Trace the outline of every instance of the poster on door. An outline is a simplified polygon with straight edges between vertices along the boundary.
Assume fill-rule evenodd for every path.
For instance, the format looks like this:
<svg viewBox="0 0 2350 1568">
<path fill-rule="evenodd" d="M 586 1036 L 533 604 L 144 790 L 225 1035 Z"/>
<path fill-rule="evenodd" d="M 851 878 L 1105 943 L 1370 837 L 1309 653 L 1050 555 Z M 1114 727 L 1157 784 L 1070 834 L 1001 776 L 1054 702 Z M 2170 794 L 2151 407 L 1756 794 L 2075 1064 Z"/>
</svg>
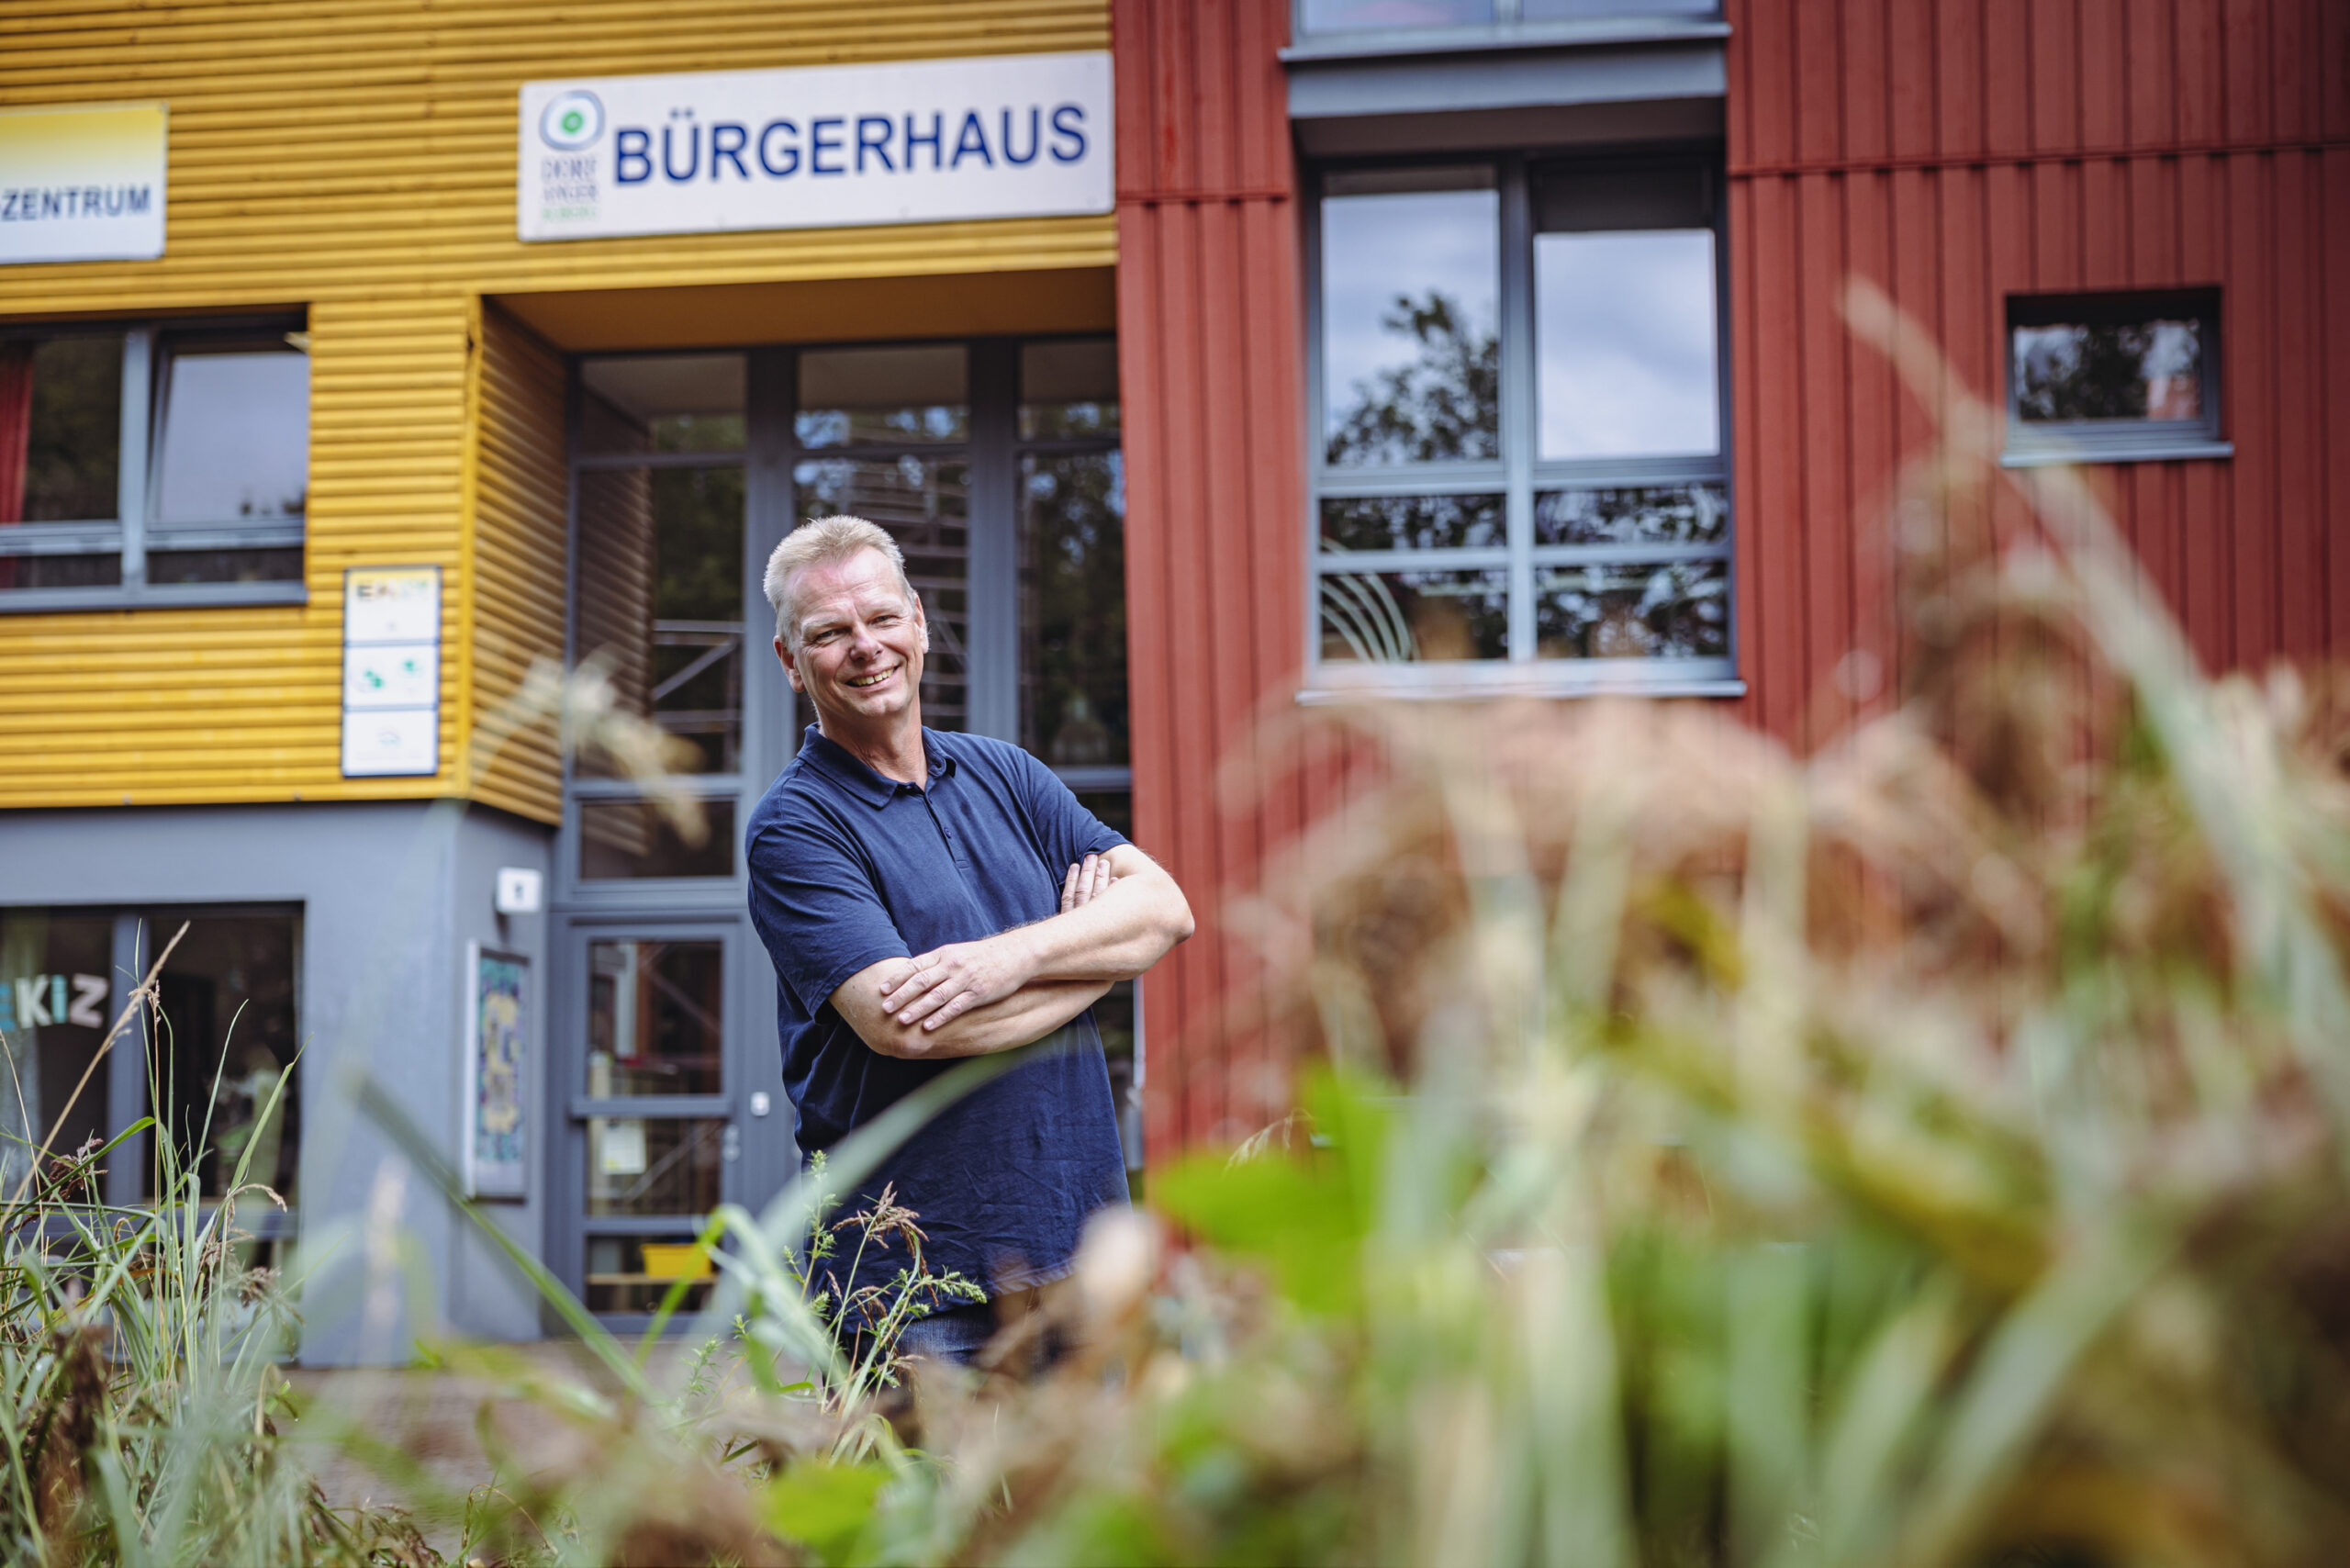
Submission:
<svg viewBox="0 0 2350 1568">
<path fill-rule="evenodd" d="M 473 942 L 467 945 L 466 1118 L 463 1142 L 464 1187 L 469 1197 L 521 1201 L 528 1193 L 529 1124 L 523 1092 L 527 1047 L 529 960 L 525 956 L 496 952 Z"/>
</svg>

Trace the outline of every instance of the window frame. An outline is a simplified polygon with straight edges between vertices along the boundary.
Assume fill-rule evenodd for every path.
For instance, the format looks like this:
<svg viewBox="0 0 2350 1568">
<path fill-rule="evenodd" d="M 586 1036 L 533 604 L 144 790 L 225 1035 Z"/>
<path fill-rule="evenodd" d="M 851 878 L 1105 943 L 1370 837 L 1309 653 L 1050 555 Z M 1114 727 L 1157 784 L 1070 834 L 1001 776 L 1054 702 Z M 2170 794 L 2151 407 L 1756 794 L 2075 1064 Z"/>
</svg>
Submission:
<svg viewBox="0 0 2350 1568">
<path fill-rule="evenodd" d="M 240 346 L 307 336 L 307 321 L 298 314 L 274 313 L 255 316 L 135 320 L 100 319 L 0 325 L 0 342 L 52 338 L 84 331 L 124 334 L 116 518 L 0 525 L 0 558 L 66 554 L 116 554 L 121 561 L 121 580 L 118 585 L 0 589 L 0 614 L 154 608 L 241 607 L 308 603 L 308 502 L 303 517 L 260 521 L 164 525 L 157 519 L 169 364 L 173 356 L 196 345 Z M 165 552 L 288 548 L 305 552 L 305 576 L 294 581 L 151 584 L 147 579 L 148 555 Z"/>
<path fill-rule="evenodd" d="M 1677 144 L 1595 151 L 1526 149 L 1326 161 L 1305 172 L 1302 207 L 1306 338 L 1306 487 L 1302 542 L 1306 594 L 1302 703 L 1319 704 L 1371 697 L 1435 700 L 1526 694 L 1565 697 L 1607 693 L 1737 697 L 1747 689 L 1739 674 L 1738 537 L 1731 394 L 1728 205 L 1720 146 Z M 1718 454 L 1696 457 L 1547 459 L 1540 457 L 1534 263 L 1534 182 L 1542 171 L 1567 167 L 1597 173 L 1694 167 L 1709 179 L 1714 255 Z M 1499 322 L 1498 457 L 1493 460 L 1335 468 L 1326 462 L 1322 208 L 1329 175 L 1353 173 L 1456 168 L 1489 164 L 1499 197 Z M 1504 659 L 1431 662 L 1324 662 L 1320 583 L 1328 574 L 1321 543 L 1321 509 L 1326 500 L 1421 495 L 1473 495 L 1503 498 L 1506 543 L 1497 547 L 1378 552 L 1348 558 L 1360 571 L 1504 568 L 1509 575 L 1509 652 Z M 1534 575 L 1539 566 L 1718 559 L 1727 566 L 1727 656 L 1707 659 L 1539 658 L 1535 652 Z M 1718 484 L 1725 498 L 1729 526 L 1719 544 L 1661 546 L 1616 544 L 1537 545 L 1533 536 L 1536 499 L 1544 490 L 1693 483 Z"/>
<path fill-rule="evenodd" d="M 2188 289 L 2010 293 L 2004 298 L 1999 361 L 2005 384 L 2006 426 L 2000 464 L 2009 468 L 2081 464 L 2229 458 L 2233 445 L 2223 436 L 2223 330 L 2221 289 L 2211 286 Z M 2202 414 L 2193 420 L 2109 420 L 2027 422 L 2020 417 L 2015 348 L 2018 329 L 2042 325 L 2125 323 L 2164 316 L 2199 320 L 2206 333 L 2199 375 Z"/>
<path fill-rule="evenodd" d="M 1644 11 L 1635 7 L 1585 17 L 1528 18 L 1524 0 L 1492 0 L 1493 15 L 1489 20 L 1403 26 L 1315 28 L 1307 26 L 1308 0 L 1290 0 L 1291 46 L 1281 52 L 1285 60 L 1333 55 L 1440 53 L 1557 44 L 1620 43 L 1726 37 L 1729 31 L 1719 3 L 1704 11 Z"/>
</svg>

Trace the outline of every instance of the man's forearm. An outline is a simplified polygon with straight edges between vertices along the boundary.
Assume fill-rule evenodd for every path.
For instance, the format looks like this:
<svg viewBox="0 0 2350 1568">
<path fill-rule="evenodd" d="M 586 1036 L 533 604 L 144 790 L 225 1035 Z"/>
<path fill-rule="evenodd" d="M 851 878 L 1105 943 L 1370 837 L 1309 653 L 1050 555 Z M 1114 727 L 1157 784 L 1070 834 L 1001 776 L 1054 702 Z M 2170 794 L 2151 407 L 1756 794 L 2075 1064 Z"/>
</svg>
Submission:
<svg viewBox="0 0 2350 1568">
<path fill-rule="evenodd" d="M 1108 980 L 1039 980 L 1010 995 L 964 1013 L 934 1031 L 900 1024 L 876 1007 L 867 1020 L 849 1019 L 867 1043 L 880 1053 L 911 1059 L 953 1058 L 990 1054 L 1023 1046 L 1046 1037 L 1074 1020 L 1111 988 Z"/>
<path fill-rule="evenodd" d="M 1121 980 L 1141 975 L 1192 933 L 1190 912 L 1171 879 L 1155 868 L 1148 873 L 1124 878 L 1080 907 L 990 939 L 1014 945 L 1024 952 L 1023 968 L 1039 980 Z"/>
<path fill-rule="evenodd" d="M 1173 879 L 1131 846 L 1120 846 L 1106 856 L 1091 856 L 1069 870 L 1059 914 L 983 939 L 951 944 L 912 957 L 893 972 L 881 1002 L 899 1025 L 922 1025 L 934 1032 L 1044 980 L 1103 984 L 1140 975 L 1192 934 L 1193 924 L 1188 904 Z"/>
</svg>

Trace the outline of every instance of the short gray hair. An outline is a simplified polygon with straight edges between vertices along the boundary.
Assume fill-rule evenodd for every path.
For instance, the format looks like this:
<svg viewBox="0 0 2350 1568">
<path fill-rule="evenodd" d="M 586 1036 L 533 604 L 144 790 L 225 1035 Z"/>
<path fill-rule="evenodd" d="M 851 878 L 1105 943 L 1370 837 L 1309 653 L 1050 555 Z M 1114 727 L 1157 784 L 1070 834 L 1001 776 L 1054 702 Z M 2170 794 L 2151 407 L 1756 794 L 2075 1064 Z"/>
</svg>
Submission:
<svg viewBox="0 0 2350 1568">
<path fill-rule="evenodd" d="M 882 554 L 895 569 L 910 606 L 916 601 L 900 547 L 887 531 L 867 519 L 847 515 L 835 515 L 807 521 L 791 532 L 771 553 L 763 579 L 764 591 L 776 615 L 777 634 L 794 653 L 800 648 L 786 594 L 791 576 L 806 567 L 844 563 L 867 549 Z"/>
</svg>

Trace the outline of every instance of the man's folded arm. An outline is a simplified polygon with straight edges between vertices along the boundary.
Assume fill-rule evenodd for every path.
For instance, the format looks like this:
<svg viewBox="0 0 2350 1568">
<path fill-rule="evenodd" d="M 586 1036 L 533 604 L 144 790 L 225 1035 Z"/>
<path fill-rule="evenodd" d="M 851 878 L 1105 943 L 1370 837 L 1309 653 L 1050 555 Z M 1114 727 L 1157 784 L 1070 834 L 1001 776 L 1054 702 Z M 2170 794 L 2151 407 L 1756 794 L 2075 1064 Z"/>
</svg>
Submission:
<svg viewBox="0 0 2350 1568">
<path fill-rule="evenodd" d="M 1042 982 L 1078 982 L 1102 986 L 1140 975 L 1193 932 L 1193 921 L 1187 902 L 1173 879 L 1138 849 L 1123 844 L 1072 868 L 1060 914 L 979 940 L 953 944 L 913 957 L 905 969 L 893 972 L 891 991 L 882 999 L 894 1023 L 902 1026 L 923 1025 L 934 1033 Z"/>
<path fill-rule="evenodd" d="M 1004 934 L 998 939 L 1023 942 L 1030 946 L 1032 971 L 1037 979 L 1123 980 L 1139 976 L 1192 934 L 1195 925 L 1187 901 L 1174 879 L 1139 848 L 1121 844 L 1103 856 L 1109 873 L 1109 886 L 1079 906 L 1047 920 Z"/>
<path fill-rule="evenodd" d="M 925 1029 L 920 1022 L 901 1025 L 884 1004 L 884 996 L 912 970 L 910 959 L 893 958 L 870 965 L 844 981 L 832 995 L 831 1004 L 869 1047 L 883 1055 L 908 1059 L 950 1058 L 990 1054 L 1041 1040 L 1075 1019 L 1110 990 L 1110 980 L 1037 980 L 993 1002 L 967 1010 L 939 1027 Z"/>
</svg>

